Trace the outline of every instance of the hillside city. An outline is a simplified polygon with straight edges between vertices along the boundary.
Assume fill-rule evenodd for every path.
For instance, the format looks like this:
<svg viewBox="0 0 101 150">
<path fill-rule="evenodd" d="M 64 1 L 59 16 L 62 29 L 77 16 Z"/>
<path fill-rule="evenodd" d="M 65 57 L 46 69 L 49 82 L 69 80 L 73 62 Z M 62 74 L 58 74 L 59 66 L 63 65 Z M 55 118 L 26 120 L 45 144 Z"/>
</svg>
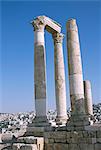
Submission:
<svg viewBox="0 0 101 150">
<path fill-rule="evenodd" d="M 0 134 L 5 133 L 18 131 L 22 128 L 20 127 L 25 127 L 29 124 L 33 122 L 32 121 L 35 117 L 35 112 L 31 111 L 32 112 L 15 113 L 17 114 L 11 113 L 13 114 L 7 113 L 0 113 Z M 94 123 L 101 123 L 101 103 L 97 103 L 99 104 L 94 104 L 93 107 L 93 111 L 94 117 L 93 119 Z M 47 114 L 47 117 L 50 123 L 54 124 L 55 122 L 56 115 L 56 111 L 49 110 Z M 69 118 L 70 116 L 70 107 L 67 111 L 67 114 Z"/>
</svg>

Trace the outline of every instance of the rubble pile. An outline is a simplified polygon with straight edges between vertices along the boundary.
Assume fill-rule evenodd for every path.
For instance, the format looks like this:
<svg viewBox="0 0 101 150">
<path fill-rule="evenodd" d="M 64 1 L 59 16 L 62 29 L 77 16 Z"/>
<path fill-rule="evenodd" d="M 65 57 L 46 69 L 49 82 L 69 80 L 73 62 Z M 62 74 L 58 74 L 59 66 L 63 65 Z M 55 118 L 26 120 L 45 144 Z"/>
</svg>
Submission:
<svg viewBox="0 0 101 150">
<path fill-rule="evenodd" d="M 97 123 L 101 123 L 101 103 L 97 103 L 99 104 L 93 104 L 93 108 L 94 120 L 95 118 L 94 122 Z"/>
</svg>

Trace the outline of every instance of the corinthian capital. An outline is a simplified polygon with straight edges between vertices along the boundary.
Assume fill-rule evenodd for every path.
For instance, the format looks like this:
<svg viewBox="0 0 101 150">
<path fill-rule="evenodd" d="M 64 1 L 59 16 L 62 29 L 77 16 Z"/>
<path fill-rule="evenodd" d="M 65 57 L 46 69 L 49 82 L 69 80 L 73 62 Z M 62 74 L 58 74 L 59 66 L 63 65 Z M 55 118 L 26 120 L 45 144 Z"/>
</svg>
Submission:
<svg viewBox="0 0 101 150">
<path fill-rule="evenodd" d="M 40 16 L 38 17 L 30 23 L 33 25 L 34 29 L 35 32 L 35 30 L 42 31 L 43 31 L 45 27 L 46 24 L 45 23 L 44 19 Z"/>
<path fill-rule="evenodd" d="M 54 43 L 62 43 L 63 41 L 64 35 L 61 33 L 55 33 L 51 36 L 53 36 Z"/>
</svg>

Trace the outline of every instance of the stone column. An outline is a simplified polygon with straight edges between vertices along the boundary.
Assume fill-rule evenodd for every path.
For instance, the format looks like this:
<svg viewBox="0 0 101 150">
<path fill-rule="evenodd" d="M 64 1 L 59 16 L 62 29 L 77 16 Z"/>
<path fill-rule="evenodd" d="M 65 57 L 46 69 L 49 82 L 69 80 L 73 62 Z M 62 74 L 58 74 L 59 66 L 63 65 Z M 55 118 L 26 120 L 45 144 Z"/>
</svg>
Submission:
<svg viewBox="0 0 101 150">
<path fill-rule="evenodd" d="M 81 59 L 80 48 L 78 33 L 78 29 L 76 24 L 76 20 L 74 19 L 70 19 L 69 21 L 68 19 L 67 26 L 67 41 L 68 57 L 68 61 L 69 77 L 70 94 L 71 105 L 72 113 L 72 115 L 75 115 L 79 117 L 81 115 L 85 114 L 84 99 L 84 93 L 83 82 L 82 65 Z"/>
<path fill-rule="evenodd" d="M 56 123 L 58 124 L 62 124 L 66 123 L 67 119 L 67 115 L 66 102 L 66 92 L 65 77 L 65 71 L 64 64 L 63 51 L 62 44 L 63 38 L 63 34 L 58 33 L 54 33 L 53 35 L 54 45 L 54 54 L 55 70 L 55 86 L 56 102 L 57 114 Z"/>
<path fill-rule="evenodd" d="M 34 81 L 35 97 L 35 104 L 36 114 L 36 118 L 40 120 L 38 121 L 45 119 L 46 117 L 46 61 L 45 50 L 44 33 L 44 29 L 45 25 L 43 21 L 39 19 L 37 19 L 33 21 L 32 24 L 34 28 Z"/>
<path fill-rule="evenodd" d="M 92 117 L 93 113 L 92 100 L 92 95 L 91 88 L 91 84 L 89 80 L 85 80 L 87 81 L 84 81 L 84 88 L 85 102 L 85 110 L 87 114 L 87 115 L 91 115 Z"/>
</svg>

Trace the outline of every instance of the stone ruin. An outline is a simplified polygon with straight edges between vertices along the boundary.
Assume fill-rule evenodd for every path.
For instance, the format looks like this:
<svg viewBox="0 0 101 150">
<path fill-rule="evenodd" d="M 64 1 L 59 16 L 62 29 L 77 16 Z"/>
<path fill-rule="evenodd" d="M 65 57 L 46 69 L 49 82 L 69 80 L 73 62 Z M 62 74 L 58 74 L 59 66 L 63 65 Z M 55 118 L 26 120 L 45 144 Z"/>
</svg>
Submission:
<svg viewBox="0 0 101 150">
<path fill-rule="evenodd" d="M 75 19 L 68 20 L 66 25 L 67 31 L 67 42 L 68 60 L 69 88 L 70 92 L 71 112 L 71 117 L 69 118 L 67 117 L 66 102 L 66 96 L 65 73 L 64 64 L 63 49 L 62 44 L 64 35 L 61 32 L 61 26 L 56 22 L 49 18 L 45 16 L 39 16 L 31 22 L 34 28 L 34 80 L 35 98 L 35 102 L 36 116 L 33 123 L 29 124 L 27 128 L 20 131 L 18 135 L 11 134 L 5 134 L 1 136 L 2 141 L 0 145 L 1 150 L 101 150 L 101 124 L 94 124 L 92 120 L 93 114 L 92 101 L 91 84 L 89 80 L 83 81 L 82 64 L 80 49 L 78 30 L 77 24 Z M 45 50 L 44 29 L 51 33 L 53 38 L 54 44 L 54 54 L 55 76 L 55 85 L 56 105 L 57 113 L 56 122 L 56 126 L 52 126 L 49 122 L 47 118 L 46 111 L 46 94 L 47 96 L 46 89 L 46 61 Z"/>
</svg>

